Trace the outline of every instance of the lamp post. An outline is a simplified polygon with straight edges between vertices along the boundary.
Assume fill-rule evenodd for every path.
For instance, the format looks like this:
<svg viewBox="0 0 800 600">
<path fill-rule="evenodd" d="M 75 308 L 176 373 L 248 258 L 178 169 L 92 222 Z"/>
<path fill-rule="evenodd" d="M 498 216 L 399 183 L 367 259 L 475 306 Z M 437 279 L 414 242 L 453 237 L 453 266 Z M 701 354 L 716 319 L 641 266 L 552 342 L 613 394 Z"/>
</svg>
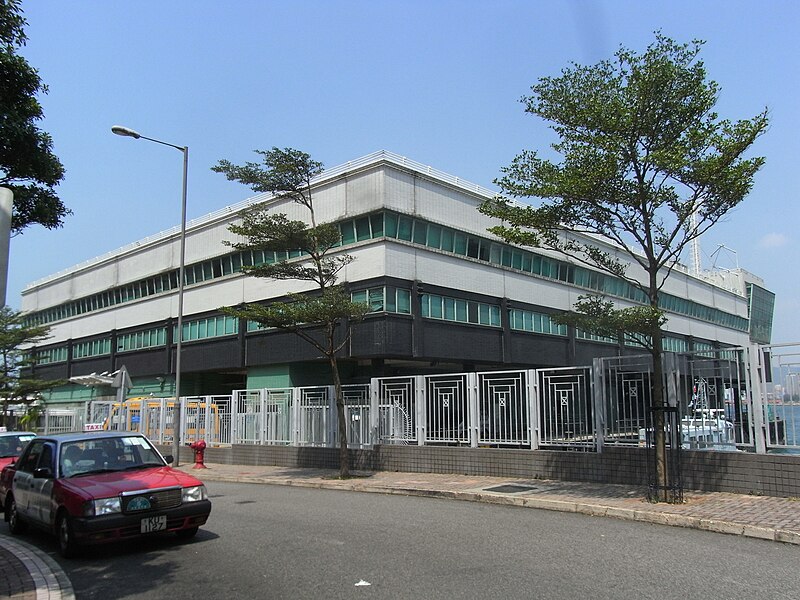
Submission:
<svg viewBox="0 0 800 600">
<path fill-rule="evenodd" d="M 179 146 L 156 139 L 144 136 L 133 130 L 126 127 L 115 125 L 111 129 L 114 134 L 137 139 L 143 139 L 174 148 L 182 152 L 183 156 L 182 202 L 181 217 L 180 244 L 178 295 L 177 320 L 177 330 L 175 372 L 175 400 L 173 414 L 173 446 L 174 466 L 179 466 L 182 408 L 182 402 L 180 393 L 181 383 L 181 363 L 184 283 L 185 277 L 186 208 L 187 202 L 188 146 Z"/>
</svg>

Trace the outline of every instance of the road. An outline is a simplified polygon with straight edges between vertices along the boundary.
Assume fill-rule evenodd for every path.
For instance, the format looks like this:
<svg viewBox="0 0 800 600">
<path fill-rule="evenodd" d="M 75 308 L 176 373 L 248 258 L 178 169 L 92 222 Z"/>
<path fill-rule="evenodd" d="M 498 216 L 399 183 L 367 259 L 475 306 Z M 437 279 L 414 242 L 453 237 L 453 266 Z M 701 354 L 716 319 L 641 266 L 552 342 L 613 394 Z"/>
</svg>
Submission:
<svg viewBox="0 0 800 600">
<path fill-rule="evenodd" d="M 736 536 L 573 514 L 447 500 L 264 485 L 209 483 L 214 508 L 209 522 L 193 541 L 183 544 L 170 537 L 91 550 L 77 560 L 63 560 L 55 554 L 55 542 L 43 534 L 31 533 L 22 538 L 53 556 L 70 577 L 78 600 L 142 599 L 147 598 L 226 600 L 262 598 L 277 599 L 446 599 L 467 598 L 618 599 L 800 599 L 800 547 Z"/>
</svg>

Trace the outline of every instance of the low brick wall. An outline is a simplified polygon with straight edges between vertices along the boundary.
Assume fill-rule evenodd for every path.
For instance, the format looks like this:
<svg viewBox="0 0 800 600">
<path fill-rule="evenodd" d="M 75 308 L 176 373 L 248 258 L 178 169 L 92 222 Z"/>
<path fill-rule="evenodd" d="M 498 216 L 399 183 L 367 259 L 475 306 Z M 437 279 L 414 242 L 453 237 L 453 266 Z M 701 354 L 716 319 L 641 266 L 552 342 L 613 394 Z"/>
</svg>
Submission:
<svg viewBox="0 0 800 600">
<path fill-rule="evenodd" d="M 647 485 L 647 450 L 636 448 L 606 447 L 602 453 L 422 446 L 382 445 L 370 450 L 350 450 L 351 468 L 359 470 L 448 473 L 530 479 L 546 479 L 640 485 Z M 766 495 L 782 497 L 800 497 L 800 456 L 782 455 L 759 455 L 737 452 L 683 451 L 684 489 Z M 338 448 L 327 448 L 251 445 L 235 445 L 231 447 L 210 448 L 206 449 L 206 460 L 211 463 L 308 468 L 323 468 L 338 469 Z M 181 463 L 194 460 L 190 448 L 181 448 Z M 171 448 L 165 447 L 162 452 L 170 454 Z"/>
</svg>

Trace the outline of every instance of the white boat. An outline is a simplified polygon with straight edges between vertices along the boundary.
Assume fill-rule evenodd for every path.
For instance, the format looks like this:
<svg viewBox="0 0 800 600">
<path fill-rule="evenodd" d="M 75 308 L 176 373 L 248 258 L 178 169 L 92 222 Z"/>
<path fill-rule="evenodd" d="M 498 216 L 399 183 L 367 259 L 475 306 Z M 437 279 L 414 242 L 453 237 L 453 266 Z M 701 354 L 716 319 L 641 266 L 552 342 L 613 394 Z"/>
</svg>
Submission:
<svg viewBox="0 0 800 600">
<path fill-rule="evenodd" d="M 699 450 L 736 451 L 734 424 L 724 418 L 724 409 L 696 409 L 692 415 L 685 417 L 681 421 L 681 444 L 683 449 Z M 647 446 L 647 435 L 652 436 L 653 428 L 639 428 L 639 447 Z"/>
</svg>

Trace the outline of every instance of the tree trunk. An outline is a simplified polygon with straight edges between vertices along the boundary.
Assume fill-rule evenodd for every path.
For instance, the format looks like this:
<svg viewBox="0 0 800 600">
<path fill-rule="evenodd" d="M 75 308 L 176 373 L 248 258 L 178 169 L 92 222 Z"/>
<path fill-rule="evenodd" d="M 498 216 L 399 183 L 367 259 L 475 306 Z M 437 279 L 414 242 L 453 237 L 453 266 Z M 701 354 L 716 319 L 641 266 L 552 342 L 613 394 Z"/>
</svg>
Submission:
<svg viewBox="0 0 800 600">
<path fill-rule="evenodd" d="M 340 478 L 345 479 L 350 478 L 349 461 L 349 456 L 347 434 L 347 425 L 345 419 L 345 407 L 342 386 L 338 370 L 338 365 L 335 355 L 331 355 L 329 358 L 334 384 L 337 411 L 338 433 L 339 442 Z"/>
<path fill-rule="evenodd" d="M 653 382 L 652 389 L 653 421 L 656 476 L 657 490 L 655 500 L 659 502 L 668 501 L 669 477 L 667 466 L 666 441 L 665 413 L 663 409 L 666 405 L 664 394 L 664 384 L 661 342 L 662 335 L 660 329 L 652 335 Z"/>
</svg>

